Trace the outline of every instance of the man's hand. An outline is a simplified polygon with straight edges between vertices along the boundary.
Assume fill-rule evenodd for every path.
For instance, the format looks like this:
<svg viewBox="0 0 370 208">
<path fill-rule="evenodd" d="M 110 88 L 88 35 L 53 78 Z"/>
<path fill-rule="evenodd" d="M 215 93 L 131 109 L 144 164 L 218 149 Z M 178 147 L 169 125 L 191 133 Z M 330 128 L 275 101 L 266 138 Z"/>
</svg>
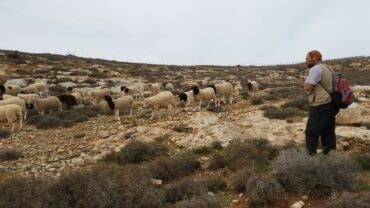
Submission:
<svg viewBox="0 0 370 208">
<path fill-rule="evenodd" d="M 315 87 L 316 86 L 309 83 L 307 83 L 305 82 L 303 86 L 305 92 L 308 92 L 306 93 L 313 91 Z"/>
</svg>

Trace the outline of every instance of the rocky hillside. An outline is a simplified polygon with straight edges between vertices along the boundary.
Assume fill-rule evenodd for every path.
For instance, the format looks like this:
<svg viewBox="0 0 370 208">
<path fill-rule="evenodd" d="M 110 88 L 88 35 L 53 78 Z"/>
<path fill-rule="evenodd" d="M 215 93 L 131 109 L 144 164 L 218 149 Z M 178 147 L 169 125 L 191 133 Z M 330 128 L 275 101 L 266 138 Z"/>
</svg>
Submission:
<svg viewBox="0 0 370 208">
<path fill-rule="evenodd" d="M 307 110 L 302 85 L 307 70 L 303 64 L 268 66 L 184 66 L 129 63 L 95 59 L 82 58 L 71 55 L 35 54 L 0 50 L 0 83 L 4 84 L 7 80 L 16 79 L 24 80 L 28 84 L 42 80 L 48 83 L 51 94 L 58 95 L 65 92 L 66 87 L 108 87 L 112 88 L 129 85 L 136 81 L 166 83 L 171 83 L 175 86 L 174 94 L 187 90 L 189 86 L 208 77 L 212 80 L 226 80 L 235 85 L 240 83 L 243 88 L 234 103 L 217 107 L 204 108 L 200 111 L 186 111 L 179 105 L 174 116 L 163 110 L 160 117 L 149 121 L 150 110 L 144 108 L 142 100 L 135 101 L 136 105 L 133 118 L 128 119 L 126 113 L 119 122 L 109 113 L 98 113 L 70 124 L 59 123 L 52 126 L 52 122 L 58 123 L 56 119 L 45 120 L 43 126 L 36 124 L 35 120 L 43 120 L 32 111 L 22 130 L 13 132 L 9 135 L 0 134 L 0 150 L 4 159 L 0 159 L 0 180 L 22 176 L 49 176 L 57 178 L 72 171 L 91 167 L 113 151 L 118 151 L 132 141 L 156 142 L 165 144 L 169 147 L 171 156 L 188 149 L 195 150 L 212 144 L 217 140 L 224 148 L 232 141 L 242 139 L 264 139 L 276 146 L 283 146 L 290 144 L 304 146 L 304 132 Z M 370 87 L 365 85 L 370 85 L 370 57 L 353 57 L 327 61 L 334 69 L 342 74 L 355 88 L 358 101 L 356 106 L 348 110 L 350 116 L 344 112 L 338 118 L 339 125 L 336 130 L 338 137 L 338 150 L 349 154 L 370 152 Z M 256 80 L 260 85 L 260 91 L 251 98 L 246 89 L 247 80 Z M 244 202 L 231 202 L 237 207 L 243 207 Z M 363 180 L 370 184 L 369 174 L 365 174 Z M 209 161 L 209 156 L 200 157 L 202 162 Z M 66 115 L 75 111 L 64 111 Z M 4 156 L 4 151 L 8 151 L 8 156 Z M 17 159 L 11 160 L 12 155 Z"/>
</svg>

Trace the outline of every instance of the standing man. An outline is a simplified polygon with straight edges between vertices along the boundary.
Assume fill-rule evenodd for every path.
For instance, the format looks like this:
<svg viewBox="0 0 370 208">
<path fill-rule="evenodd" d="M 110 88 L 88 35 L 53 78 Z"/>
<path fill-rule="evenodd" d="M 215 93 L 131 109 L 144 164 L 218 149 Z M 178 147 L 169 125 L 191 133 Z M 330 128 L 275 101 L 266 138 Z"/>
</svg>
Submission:
<svg viewBox="0 0 370 208">
<path fill-rule="evenodd" d="M 309 111 L 308 120 L 305 132 L 306 138 L 306 146 L 309 154 L 315 156 L 318 145 L 319 137 L 321 137 L 321 142 L 324 154 L 326 154 L 330 151 L 336 149 L 335 121 L 335 117 L 339 110 L 331 101 L 331 98 L 328 92 L 333 91 L 333 74 L 329 67 L 321 63 L 322 57 L 321 52 L 314 50 L 307 53 L 305 63 L 310 70 L 307 78 L 303 86 L 305 91 L 308 95 L 309 101 Z"/>
</svg>

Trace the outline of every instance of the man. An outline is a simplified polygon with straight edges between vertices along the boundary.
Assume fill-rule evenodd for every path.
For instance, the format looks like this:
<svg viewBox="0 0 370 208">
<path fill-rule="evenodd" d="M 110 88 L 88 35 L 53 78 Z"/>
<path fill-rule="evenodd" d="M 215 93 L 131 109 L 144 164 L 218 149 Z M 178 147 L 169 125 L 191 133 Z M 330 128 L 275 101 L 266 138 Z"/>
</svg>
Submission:
<svg viewBox="0 0 370 208">
<path fill-rule="evenodd" d="M 331 101 L 331 98 L 329 92 L 333 91 L 333 74 L 329 67 L 321 63 L 322 57 L 321 53 L 315 50 L 307 53 L 306 59 L 305 63 L 310 70 L 307 78 L 303 86 L 305 91 L 308 95 L 309 99 L 309 113 L 308 120 L 305 132 L 306 136 L 306 146 L 309 154 L 315 156 L 319 139 L 320 136 L 324 155 L 336 149 L 335 121 L 335 117 L 339 110 Z"/>
</svg>

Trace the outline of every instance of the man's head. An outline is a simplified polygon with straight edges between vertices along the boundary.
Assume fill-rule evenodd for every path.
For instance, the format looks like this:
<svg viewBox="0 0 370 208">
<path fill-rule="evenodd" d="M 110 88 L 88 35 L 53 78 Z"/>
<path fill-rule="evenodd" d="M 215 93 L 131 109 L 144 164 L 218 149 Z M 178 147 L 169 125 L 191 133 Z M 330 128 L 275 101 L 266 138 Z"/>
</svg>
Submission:
<svg viewBox="0 0 370 208">
<path fill-rule="evenodd" d="M 320 52 L 316 50 L 314 50 L 309 52 L 308 52 L 306 56 L 306 59 L 305 64 L 306 64 L 308 68 L 310 68 L 314 66 L 320 62 L 321 62 L 322 58 L 322 56 Z"/>
</svg>

